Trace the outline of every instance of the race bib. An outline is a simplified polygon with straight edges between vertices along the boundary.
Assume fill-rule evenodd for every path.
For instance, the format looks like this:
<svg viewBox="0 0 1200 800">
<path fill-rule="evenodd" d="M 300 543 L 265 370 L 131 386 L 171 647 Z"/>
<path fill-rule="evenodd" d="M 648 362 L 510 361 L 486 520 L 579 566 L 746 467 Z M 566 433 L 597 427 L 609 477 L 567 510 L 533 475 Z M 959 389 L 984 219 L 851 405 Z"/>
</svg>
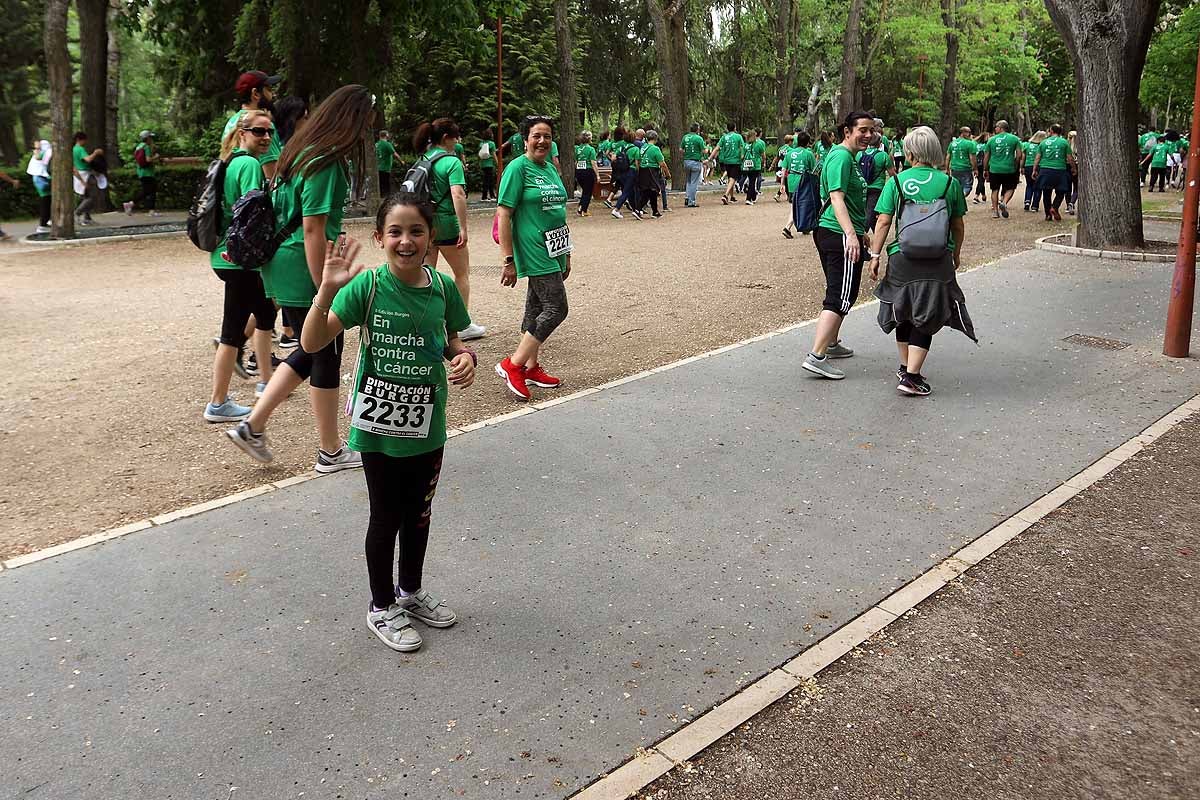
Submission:
<svg viewBox="0 0 1200 800">
<path fill-rule="evenodd" d="M 754 162 L 750 159 L 743 160 L 742 169 L 748 171 L 753 171 L 754 166 Z"/>
<path fill-rule="evenodd" d="M 552 259 L 572 252 L 573 248 L 569 229 L 566 225 L 546 232 L 544 234 L 545 244 L 548 254 Z"/>
<path fill-rule="evenodd" d="M 365 432 L 386 436 L 405 438 L 428 438 L 434 409 L 435 385 L 404 385 L 373 377 L 367 376 L 361 389 L 356 392 L 351 417 L 351 426 Z"/>
</svg>

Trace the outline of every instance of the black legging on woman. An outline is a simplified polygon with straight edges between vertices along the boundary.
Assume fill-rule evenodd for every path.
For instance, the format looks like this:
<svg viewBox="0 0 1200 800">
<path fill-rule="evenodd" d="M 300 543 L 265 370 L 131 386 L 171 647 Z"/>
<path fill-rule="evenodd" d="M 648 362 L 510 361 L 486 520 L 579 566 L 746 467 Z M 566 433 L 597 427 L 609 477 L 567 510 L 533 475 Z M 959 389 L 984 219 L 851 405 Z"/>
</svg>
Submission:
<svg viewBox="0 0 1200 800">
<path fill-rule="evenodd" d="M 659 189 L 656 176 L 659 170 L 652 168 L 638 169 L 637 180 L 637 190 L 638 202 L 637 209 L 640 213 L 649 202 L 653 213 L 656 217 L 660 213 L 658 204 L 659 196 Z"/>
<path fill-rule="evenodd" d="M 492 200 L 496 199 L 495 190 L 495 167 L 481 167 L 481 200 Z"/>
<path fill-rule="evenodd" d="M 428 541 L 432 501 L 440 475 L 444 448 L 405 458 L 373 452 L 362 452 L 362 461 L 369 498 L 370 515 L 365 541 L 365 553 L 373 605 L 382 610 L 395 602 L 395 586 L 392 581 L 393 565 L 398 562 L 398 585 L 405 592 L 414 593 L 422 588 L 423 567 Z"/>
<path fill-rule="evenodd" d="M 1152 191 L 1157 180 L 1160 192 L 1165 192 L 1168 170 L 1166 167 L 1151 167 L 1148 191 Z"/>
<path fill-rule="evenodd" d="M 148 211 L 152 211 L 156 210 L 157 179 L 153 176 L 143 176 L 139 178 L 139 189 L 133 198 L 134 203 L 141 201 L 144 208 Z"/>
<path fill-rule="evenodd" d="M 927 350 L 931 349 L 932 339 L 932 335 L 924 333 L 914 327 L 911 322 L 906 321 L 897 325 L 895 332 L 896 341 L 911 346 Z"/>
<path fill-rule="evenodd" d="M 576 182 L 580 187 L 582 191 L 582 195 L 580 201 L 579 211 L 585 213 L 588 211 L 593 194 L 596 178 L 595 172 L 590 169 L 577 169 L 575 173 L 576 178 Z"/>
</svg>

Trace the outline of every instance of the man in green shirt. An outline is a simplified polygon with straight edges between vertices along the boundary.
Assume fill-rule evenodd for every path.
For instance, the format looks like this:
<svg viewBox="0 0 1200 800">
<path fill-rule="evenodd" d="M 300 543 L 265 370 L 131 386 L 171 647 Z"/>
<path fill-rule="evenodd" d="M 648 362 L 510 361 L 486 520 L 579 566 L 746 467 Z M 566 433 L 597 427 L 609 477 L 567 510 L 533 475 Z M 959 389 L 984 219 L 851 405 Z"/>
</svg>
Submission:
<svg viewBox="0 0 1200 800">
<path fill-rule="evenodd" d="M 90 213 L 95 203 L 95 196 L 88 193 L 89 180 L 93 178 L 91 166 L 92 161 L 103 155 L 103 148 L 96 148 L 89 153 L 87 149 L 88 138 L 86 132 L 75 132 L 72 153 L 73 189 L 81 199 L 74 212 L 76 219 L 80 225 L 87 226 L 95 224 Z M 100 181 L 104 176 L 99 173 L 94 177 L 100 189 L 107 188 L 106 180 L 101 186 Z"/>
<path fill-rule="evenodd" d="M 745 153 L 742 166 L 746 176 L 746 204 L 752 206 L 756 203 L 762 178 L 762 170 L 765 159 L 766 145 L 757 129 L 748 129 L 747 134 Z"/>
<path fill-rule="evenodd" d="M 1046 220 L 1061 221 L 1060 207 L 1063 200 L 1070 192 L 1071 172 L 1076 162 L 1068 141 L 1062 136 L 1063 128 L 1058 124 L 1052 124 L 1051 134 L 1039 144 L 1034 161 L 1033 178 L 1041 182 L 1043 197 L 1043 208 Z M 1050 201 L 1053 193 L 1053 203 Z"/>
<path fill-rule="evenodd" d="M 391 174 L 394 164 L 395 148 L 391 141 L 390 131 L 381 130 L 375 146 L 380 194 L 383 199 L 391 196 Z"/>
<path fill-rule="evenodd" d="M 741 176 L 743 159 L 745 155 L 746 143 L 733 122 L 728 122 L 727 127 L 727 132 L 721 136 L 716 147 L 712 150 L 710 157 L 719 163 L 725 172 L 727 181 L 726 190 L 721 199 L 722 205 L 728 205 L 734 201 L 734 193 L 736 185 Z"/>
<path fill-rule="evenodd" d="M 811 139 L 807 133 L 802 130 L 795 132 L 783 166 L 780 182 L 785 186 L 791 206 L 788 224 L 783 229 L 783 236 L 789 239 L 794 238 L 792 234 L 793 227 L 806 235 L 812 227 L 801 229 L 812 217 L 811 210 L 817 208 L 815 182 L 818 171 L 816 156 L 810 147 Z"/>
<path fill-rule="evenodd" d="M 692 123 L 687 134 L 683 136 L 680 146 L 684 161 L 683 162 L 686 179 L 685 207 L 697 207 L 697 194 L 702 172 L 702 164 L 707 148 L 703 137 L 699 135 L 700 125 L 696 123 Z"/>
<path fill-rule="evenodd" d="M 494 130 L 489 127 L 483 134 L 480 140 L 478 154 L 481 173 L 481 200 L 495 200 L 495 185 L 496 155 L 497 146 L 495 140 Z"/>
<path fill-rule="evenodd" d="M 1009 131 L 1009 123 L 1005 120 L 999 120 L 995 123 L 994 134 L 985 145 L 984 158 L 984 176 L 989 182 L 992 193 L 992 204 L 993 218 L 1009 218 L 1008 204 L 1011 200 L 1019 180 L 1019 175 L 1024 156 L 1020 139 Z"/>
<path fill-rule="evenodd" d="M 801 366 L 807 371 L 824 378 L 841 380 L 846 373 L 830 364 L 831 359 L 851 357 L 854 351 L 837 340 L 842 321 L 858 297 L 865 250 L 862 237 L 866 230 L 865 195 L 866 186 L 858 162 L 859 156 L 871 142 L 874 129 L 872 115 L 862 111 L 852 111 L 839 127 L 841 143 L 832 147 L 821 163 L 820 196 L 824 205 L 814 235 L 814 240 L 826 279 L 826 290 L 822 309 L 817 321 L 813 346 Z"/>
<path fill-rule="evenodd" d="M 282 80 L 282 76 L 268 76 L 264 71 L 252 70 L 241 74 L 235 84 L 235 91 L 240 101 L 240 109 L 231 116 L 224 129 L 222 140 L 227 137 L 236 125 L 241 111 L 259 109 L 274 113 L 274 100 L 276 96 L 276 88 Z M 271 128 L 271 143 L 266 152 L 258 157 L 268 181 L 274 177 L 275 165 L 279 158 L 282 148 L 273 122 Z"/>
<path fill-rule="evenodd" d="M 128 215 L 132 215 L 135 204 L 139 201 L 143 202 L 150 216 L 155 217 L 161 216 L 156 209 L 156 191 L 157 185 L 155 165 L 159 158 L 154 145 L 154 133 L 148 130 L 143 130 L 139 135 L 139 142 L 134 152 L 135 170 L 139 183 L 139 189 L 132 200 L 124 202 L 124 209 Z"/>
<path fill-rule="evenodd" d="M 976 168 L 976 144 L 972 137 L 972 131 L 970 127 L 964 125 L 960 130 L 959 136 L 953 138 L 947 150 L 945 170 L 958 181 L 965 197 L 970 195 Z"/>
</svg>

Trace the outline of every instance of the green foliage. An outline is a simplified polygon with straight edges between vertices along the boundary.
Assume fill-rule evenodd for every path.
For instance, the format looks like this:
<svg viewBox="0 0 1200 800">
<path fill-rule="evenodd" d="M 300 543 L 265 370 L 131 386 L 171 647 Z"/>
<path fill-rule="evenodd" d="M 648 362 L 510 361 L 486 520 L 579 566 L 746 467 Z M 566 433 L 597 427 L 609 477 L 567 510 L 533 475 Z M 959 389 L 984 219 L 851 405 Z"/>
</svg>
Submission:
<svg viewBox="0 0 1200 800">
<path fill-rule="evenodd" d="M 160 209 L 185 209 L 189 207 L 206 174 L 207 164 L 194 166 L 174 165 L 160 166 L 156 172 L 158 179 L 157 204 Z M 20 185 L 14 188 L 5 187 L 0 192 L 0 220 L 28 218 L 36 215 L 38 204 L 37 195 L 29 176 L 22 175 Z M 133 166 L 109 170 L 109 199 L 116 205 L 133 197 L 140 186 Z"/>
<path fill-rule="evenodd" d="M 1180 13 L 1166 12 L 1152 40 L 1143 74 L 1140 95 L 1141 103 L 1147 107 L 1156 107 L 1163 113 L 1170 106 L 1172 110 L 1169 122 L 1178 129 L 1185 129 L 1189 126 L 1195 87 L 1197 44 L 1200 40 L 1200 6 L 1192 5 Z"/>
</svg>

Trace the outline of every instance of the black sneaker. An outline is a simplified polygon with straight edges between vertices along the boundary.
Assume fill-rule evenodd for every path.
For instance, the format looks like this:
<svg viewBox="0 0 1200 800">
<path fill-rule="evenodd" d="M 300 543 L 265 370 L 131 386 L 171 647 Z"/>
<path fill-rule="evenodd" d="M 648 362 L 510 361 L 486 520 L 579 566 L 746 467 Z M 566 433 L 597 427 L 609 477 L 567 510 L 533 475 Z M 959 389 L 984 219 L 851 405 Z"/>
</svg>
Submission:
<svg viewBox="0 0 1200 800">
<path fill-rule="evenodd" d="M 906 370 L 906 366 L 902 364 L 897 368 L 896 374 L 897 380 L 903 380 Z"/>
<path fill-rule="evenodd" d="M 250 353 L 246 359 L 244 367 L 248 377 L 258 377 L 260 373 L 259 367 L 257 362 L 256 353 Z M 285 361 L 277 357 L 272 353 L 270 358 L 272 369 L 276 368 L 281 364 Z"/>
<path fill-rule="evenodd" d="M 249 379 L 258 375 L 257 366 L 255 366 L 253 373 L 248 369 L 244 362 L 245 352 L 243 348 L 239 348 L 237 354 L 235 361 L 234 368 L 235 373 L 242 379 Z"/>
<path fill-rule="evenodd" d="M 928 396 L 931 392 L 931 387 L 920 374 L 914 375 L 906 373 L 901 377 L 896 389 L 902 393 L 911 396 Z"/>
<path fill-rule="evenodd" d="M 278 342 L 278 345 L 281 350 L 290 350 L 298 347 L 299 343 L 297 338 L 285 335 L 281 335 Z"/>
</svg>

